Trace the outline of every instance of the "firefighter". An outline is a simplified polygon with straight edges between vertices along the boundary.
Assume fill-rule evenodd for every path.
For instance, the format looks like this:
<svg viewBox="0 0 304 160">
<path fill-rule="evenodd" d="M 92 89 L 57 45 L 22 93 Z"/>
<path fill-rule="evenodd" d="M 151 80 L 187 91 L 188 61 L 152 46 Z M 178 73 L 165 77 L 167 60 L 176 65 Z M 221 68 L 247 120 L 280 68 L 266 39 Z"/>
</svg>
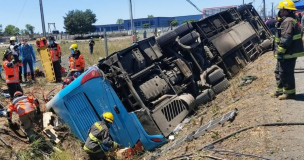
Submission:
<svg viewBox="0 0 304 160">
<path fill-rule="evenodd" d="M 23 91 L 20 85 L 19 76 L 20 78 L 19 71 L 21 65 L 22 67 L 22 65 L 19 60 L 12 59 L 12 52 L 10 49 L 6 49 L 3 54 L 3 63 L 2 65 L 4 69 L 6 77 L 6 84 L 7 84 L 11 100 L 12 100 L 15 92 L 18 91 L 23 92 Z"/>
<path fill-rule="evenodd" d="M 78 72 L 83 73 L 85 68 L 85 61 L 84 57 L 78 49 L 78 45 L 76 44 L 72 44 L 70 47 L 71 52 L 71 56 L 69 58 L 69 67 L 70 69 L 68 77 L 69 76 L 70 76 L 74 74 L 76 72 Z"/>
<path fill-rule="evenodd" d="M 20 50 L 19 46 L 20 48 L 21 44 L 18 45 L 16 39 L 16 37 L 12 36 L 14 37 L 10 37 L 10 44 L 9 48 L 12 52 L 12 54 L 14 58 L 15 61 L 17 62 L 21 62 Z M 19 70 L 18 72 L 21 84 L 23 82 L 22 79 L 22 66 L 19 66 Z"/>
<path fill-rule="evenodd" d="M 23 93 L 19 91 L 18 91 L 14 93 L 14 97 L 12 101 L 8 107 L 7 112 L 6 114 L 9 125 L 9 126 L 13 126 L 11 118 L 12 116 L 12 112 L 16 111 L 18 115 L 21 122 L 21 126 L 25 132 L 26 132 L 30 142 L 32 142 L 33 141 L 35 137 L 33 136 L 35 135 L 33 130 L 34 126 L 33 123 L 35 115 L 36 108 L 37 106 L 37 113 L 40 114 L 39 104 L 38 100 L 30 96 L 27 96 L 23 95 Z"/>
<path fill-rule="evenodd" d="M 55 43 L 55 38 L 52 36 L 50 36 L 49 39 L 49 44 L 48 49 L 49 47 L 50 54 L 52 61 L 54 69 L 56 80 L 57 84 L 58 83 L 62 82 L 61 73 L 61 48 L 59 44 Z"/>
<path fill-rule="evenodd" d="M 297 56 L 298 57 L 304 56 L 303 44 L 301 38 L 301 29 L 300 29 L 296 19 L 295 12 L 296 10 L 294 2 L 290 0 L 284 0 L 279 3 L 278 9 L 280 9 L 279 14 L 280 19 L 277 24 L 275 42 L 275 49 L 274 53 L 277 60 L 277 63 L 275 71 L 275 76 L 277 83 L 277 88 L 275 92 L 270 95 L 273 97 L 278 97 L 279 100 L 292 99 L 295 97 L 296 90 L 295 89 L 295 83 L 294 70 L 296 63 Z"/>
<path fill-rule="evenodd" d="M 89 155 L 91 160 L 101 160 L 106 159 L 105 150 L 114 150 L 122 147 L 117 143 L 112 140 L 109 133 L 110 124 L 112 124 L 114 119 L 114 118 L 113 114 L 109 112 L 105 112 L 102 116 L 103 116 L 103 121 L 95 122 L 91 127 L 88 133 L 88 137 L 83 148 Z"/>
</svg>

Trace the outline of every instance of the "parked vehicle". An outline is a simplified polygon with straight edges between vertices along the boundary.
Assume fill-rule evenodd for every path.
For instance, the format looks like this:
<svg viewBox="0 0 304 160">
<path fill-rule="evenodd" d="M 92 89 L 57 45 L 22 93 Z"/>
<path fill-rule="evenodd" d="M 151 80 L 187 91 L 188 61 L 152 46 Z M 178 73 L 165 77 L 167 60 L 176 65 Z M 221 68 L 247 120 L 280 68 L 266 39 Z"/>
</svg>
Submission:
<svg viewBox="0 0 304 160">
<path fill-rule="evenodd" d="M 238 8 L 232 8 L 202 20 L 191 23 L 186 23 L 173 30 L 166 33 L 156 39 L 152 37 L 142 40 L 123 50 L 113 53 L 108 57 L 99 61 L 97 65 L 93 66 L 58 93 L 47 105 L 48 109 L 52 108 L 59 117 L 70 126 L 73 133 L 80 139 L 85 141 L 88 130 L 93 123 L 102 119 L 101 115 L 105 112 L 112 112 L 115 120 L 110 130 L 110 134 L 115 141 L 126 147 L 132 147 L 139 144 L 147 150 L 151 150 L 167 142 L 166 138 L 170 135 L 179 123 L 196 107 L 211 100 L 230 85 L 228 79 L 234 75 L 248 63 L 254 61 L 257 57 L 270 48 L 272 43 L 271 34 L 255 10 L 251 5 L 245 5 Z"/>
</svg>

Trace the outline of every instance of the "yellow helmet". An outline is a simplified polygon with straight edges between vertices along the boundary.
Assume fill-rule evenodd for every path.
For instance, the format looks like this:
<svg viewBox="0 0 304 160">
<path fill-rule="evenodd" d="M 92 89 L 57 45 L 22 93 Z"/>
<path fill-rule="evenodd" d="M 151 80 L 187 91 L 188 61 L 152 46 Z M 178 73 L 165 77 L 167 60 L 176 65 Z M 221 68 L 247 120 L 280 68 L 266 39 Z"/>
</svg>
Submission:
<svg viewBox="0 0 304 160">
<path fill-rule="evenodd" d="M 10 37 L 10 41 L 16 41 L 16 37 L 14 36 L 12 37 Z"/>
<path fill-rule="evenodd" d="M 278 9 L 295 10 L 297 10 L 293 1 L 289 0 L 284 0 L 280 2 L 278 6 Z"/>
<path fill-rule="evenodd" d="M 114 117 L 112 113 L 110 112 L 107 112 L 103 113 L 103 116 L 104 120 L 109 121 L 107 122 L 113 123 Z"/>
<path fill-rule="evenodd" d="M 74 43 L 74 44 L 71 45 L 69 49 L 78 50 L 78 45 Z"/>
</svg>

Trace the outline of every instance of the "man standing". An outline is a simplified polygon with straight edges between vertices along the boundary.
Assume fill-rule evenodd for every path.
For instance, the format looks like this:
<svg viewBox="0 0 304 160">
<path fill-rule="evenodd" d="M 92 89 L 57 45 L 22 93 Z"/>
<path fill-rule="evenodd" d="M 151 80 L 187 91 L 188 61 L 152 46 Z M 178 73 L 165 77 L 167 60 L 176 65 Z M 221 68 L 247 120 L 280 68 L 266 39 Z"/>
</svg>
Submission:
<svg viewBox="0 0 304 160">
<path fill-rule="evenodd" d="M 89 47 L 91 56 L 93 53 L 93 48 L 95 44 L 94 39 L 93 41 L 93 37 L 92 36 L 89 42 Z"/>
<path fill-rule="evenodd" d="M 21 64 L 21 59 L 22 59 L 20 55 L 19 46 L 21 45 L 18 45 L 16 41 L 16 37 L 12 36 L 14 37 L 10 37 L 10 44 L 9 48 L 12 52 L 12 54 L 14 58 L 15 62 L 20 62 Z M 22 79 L 22 67 L 20 64 L 19 69 L 19 74 L 18 72 L 20 80 L 21 84 L 23 82 Z"/>
<path fill-rule="evenodd" d="M 110 112 L 106 112 L 104 113 L 103 114 L 103 121 L 95 122 L 91 127 L 88 133 L 88 137 L 83 148 L 89 155 L 91 160 L 102 160 L 106 159 L 106 155 L 105 154 L 104 149 L 108 149 L 113 150 L 121 147 L 115 142 L 114 142 L 110 136 L 109 132 L 110 124 L 112 124 L 114 120 L 114 115 Z"/>
<path fill-rule="evenodd" d="M 270 95 L 273 97 L 277 97 L 281 100 L 290 99 L 294 99 L 296 91 L 295 86 L 295 81 L 294 70 L 296 63 L 297 56 L 298 57 L 304 56 L 304 52 L 303 45 L 301 38 L 301 30 L 297 22 L 295 14 L 296 9 L 293 1 L 289 0 L 285 0 L 280 2 L 278 6 L 279 12 L 281 18 L 278 22 L 277 26 L 275 42 L 275 49 L 274 53 L 277 60 L 277 63 L 275 71 L 275 76 L 277 83 L 277 88 L 275 92 Z"/>
<path fill-rule="evenodd" d="M 12 120 L 11 122 L 12 112 L 14 111 L 18 113 L 19 117 L 20 120 L 22 124 L 21 126 L 27 134 L 27 138 L 28 137 L 30 142 L 33 142 L 34 138 L 34 133 L 33 128 L 34 130 L 34 123 L 33 125 L 35 114 L 35 109 L 37 106 L 37 111 L 38 115 L 40 111 L 39 107 L 39 103 L 38 100 L 28 96 L 23 95 L 23 93 L 19 91 L 18 91 L 14 93 L 14 97 L 11 104 L 8 106 L 7 113 L 7 119 L 10 126 L 12 126 Z M 35 107 L 34 105 L 35 103 Z"/>
<path fill-rule="evenodd" d="M 61 48 L 59 44 L 55 43 L 55 38 L 52 36 L 50 36 L 49 39 L 49 46 L 48 46 L 50 54 L 52 61 L 55 74 L 56 80 L 57 84 L 58 83 L 62 82 L 61 75 L 61 63 L 60 65 L 61 59 Z"/>
<path fill-rule="evenodd" d="M 269 29 L 274 36 L 275 34 L 275 29 L 276 31 L 275 27 L 276 21 L 273 17 L 269 17 L 271 18 L 266 22 L 266 25 Z"/>
<path fill-rule="evenodd" d="M 12 100 L 15 92 L 18 91 L 23 92 L 23 91 L 20 85 L 19 76 L 19 67 L 23 66 L 22 65 L 18 60 L 12 59 L 12 52 L 10 49 L 6 49 L 3 54 L 3 63 L 2 65 L 4 69 L 6 77 L 5 79 L 7 84 L 11 100 Z M 14 58 L 16 58 L 15 56 Z"/>
<path fill-rule="evenodd" d="M 23 39 L 22 41 L 22 45 L 20 47 L 20 54 L 22 58 L 23 68 L 24 80 L 26 83 L 27 79 L 27 65 L 29 65 L 31 76 L 33 81 L 35 81 L 34 72 L 33 63 L 37 62 L 36 61 L 35 52 L 33 48 L 30 44 L 27 44 L 27 39 Z"/>
</svg>

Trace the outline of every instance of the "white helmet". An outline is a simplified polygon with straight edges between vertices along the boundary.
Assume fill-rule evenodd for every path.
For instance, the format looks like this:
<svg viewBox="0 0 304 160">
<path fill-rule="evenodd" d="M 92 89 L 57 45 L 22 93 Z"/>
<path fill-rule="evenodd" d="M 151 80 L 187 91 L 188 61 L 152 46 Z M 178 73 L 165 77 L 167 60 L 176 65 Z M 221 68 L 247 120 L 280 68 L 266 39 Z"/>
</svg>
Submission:
<svg viewBox="0 0 304 160">
<path fill-rule="evenodd" d="M 161 32 L 161 30 L 158 30 L 158 32 Z"/>
</svg>

